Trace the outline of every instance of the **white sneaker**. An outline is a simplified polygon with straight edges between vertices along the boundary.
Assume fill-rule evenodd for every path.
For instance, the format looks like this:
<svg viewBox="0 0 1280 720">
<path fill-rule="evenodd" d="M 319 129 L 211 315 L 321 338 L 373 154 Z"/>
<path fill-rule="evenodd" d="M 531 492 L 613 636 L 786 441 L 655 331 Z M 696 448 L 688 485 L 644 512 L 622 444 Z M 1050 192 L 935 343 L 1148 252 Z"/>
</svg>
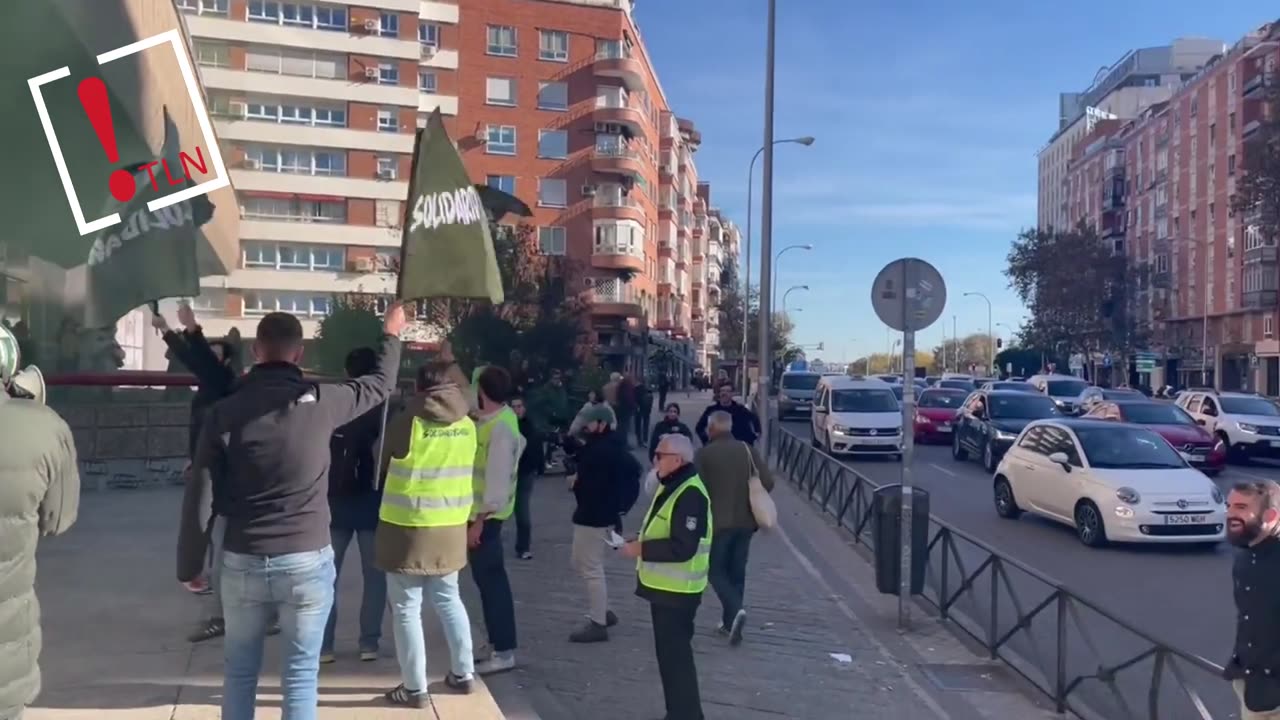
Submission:
<svg viewBox="0 0 1280 720">
<path fill-rule="evenodd" d="M 515 668 L 516 662 L 513 650 L 505 652 L 496 652 L 484 659 L 476 663 L 475 668 L 476 674 L 483 676 L 509 671 Z"/>
</svg>

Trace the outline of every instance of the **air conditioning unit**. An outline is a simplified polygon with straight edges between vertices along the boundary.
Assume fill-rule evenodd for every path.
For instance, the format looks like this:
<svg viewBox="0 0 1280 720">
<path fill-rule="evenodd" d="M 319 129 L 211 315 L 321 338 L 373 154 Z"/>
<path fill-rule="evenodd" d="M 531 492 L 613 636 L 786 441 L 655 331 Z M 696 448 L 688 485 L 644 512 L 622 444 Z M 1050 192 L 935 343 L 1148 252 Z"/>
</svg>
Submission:
<svg viewBox="0 0 1280 720">
<path fill-rule="evenodd" d="M 596 194 L 596 187 L 592 185 L 583 185 L 581 189 L 581 193 L 582 197 L 587 198 L 594 197 Z"/>
<path fill-rule="evenodd" d="M 253 170 L 257 170 L 261 169 L 261 164 L 259 160 L 254 158 L 244 158 L 243 165 L 245 169 Z"/>
<path fill-rule="evenodd" d="M 421 45 L 421 58 L 426 59 L 432 59 L 437 52 L 437 48 L 435 46 L 427 45 Z"/>
<path fill-rule="evenodd" d="M 371 20 L 365 20 L 363 24 L 363 28 L 366 32 L 375 33 L 379 32 L 380 28 L 380 24 L 378 20 Z"/>
<path fill-rule="evenodd" d="M 376 174 L 378 179 L 385 180 L 395 180 L 397 175 L 396 168 L 379 168 Z"/>
<path fill-rule="evenodd" d="M 363 258 L 358 258 L 353 261 L 353 266 L 356 272 L 371 273 L 375 271 L 375 265 L 374 258 L 370 257 Z"/>
<path fill-rule="evenodd" d="M 379 69 L 375 67 L 365 68 L 364 75 L 366 79 L 377 79 L 379 76 Z"/>
<path fill-rule="evenodd" d="M 242 102 L 233 101 L 228 104 L 228 115 L 232 117 L 244 118 L 247 114 L 246 108 L 246 104 Z"/>
</svg>

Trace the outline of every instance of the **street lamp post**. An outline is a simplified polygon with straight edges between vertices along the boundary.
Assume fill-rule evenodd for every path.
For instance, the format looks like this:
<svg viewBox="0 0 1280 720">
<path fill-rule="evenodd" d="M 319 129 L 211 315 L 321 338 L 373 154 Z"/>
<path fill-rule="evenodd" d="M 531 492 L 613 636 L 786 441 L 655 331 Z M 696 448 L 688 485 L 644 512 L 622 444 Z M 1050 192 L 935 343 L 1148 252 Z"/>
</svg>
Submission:
<svg viewBox="0 0 1280 720">
<path fill-rule="evenodd" d="M 894 360 L 896 356 L 898 347 L 901 343 L 901 339 L 894 339 L 891 346 L 889 355 L 887 358 L 887 374 L 892 374 L 895 372 L 894 367 Z"/>
<path fill-rule="evenodd" d="M 775 82 L 776 67 L 776 26 L 777 0 L 768 0 L 767 13 L 766 73 L 764 89 L 764 155 L 762 171 L 762 203 L 761 272 L 760 279 L 761 293 L 758 341 L 758 356 L 761 360 L 761 368 L 758 398 L 758 415 L 763 457 L 768 457 L 771 443 L 768 408 L 771 380 L 771 368 L 763 368 L 764 360 L 770 357 L 772 318 L 764 311 L 772 307 L 771 287 L 772 275 L 773 170 Z"/>
<path fill-rule="evenodd" d="M 774 255 L 774 266 L 776 268 L 782 255 L 791 250 L 798 249 L 808 251 L 813 249 L 813 244 L 794 244 L 784 248 Z M 772 284 L 772 297 L 777 297 L 777 273 L 775 272 Z M 771 306 L 770 311 L 772 315 L 773 308 Z"/>
<path fill-rule="evenodd" d="M 755 162 L 767 148 L 763 145 L 753 156 L 749 166 L 746 235 L 745 251 L 743 255 L 744 281 L 742 288 L 743 322 L 741 387 L 745 393 L 747 374 L 747 362 L 749 311 L 749 298 L 751 274 L 751 261 L 753 214 L 753 186 Z M 803 136 L 795 138 L 771 141 L 770 146 L 770 162 L 772 153 L 771 145 L 790 143 L 809 146 L 816 142 L 813 136 Z M 768 135 L 772 137 L 771 122 Z"/>
<path fill-rule="evenodd" d="M 788 314 L 787 303 L 787 296 L 789 296 L 791 292 L 798 290 L 809 291 L 809 285 L 797 285 L 791 287 L 783 294 L 782 301 L 782 313 L 785 318 Z M 796 308 L 790 311 L 793 312 L 800 312 L 801 308 Z M 770 358 L 772 358 L 772 353 L 770 353 Z M 781 354 L 779 358 L 781 361 Z"/>
<path fill-rule="evenodd" d="M 994 340 L 992 320 L 992 304 L 989 298 L 984 294 L 980 292 L 967 292 L 963 294 L 965 297 L 972 296 L 980 297 L 986 302 L 988 309 L 988 348 L 989 352 L 987 371 L 990 374 L 994 365 Z"/>
</svg>

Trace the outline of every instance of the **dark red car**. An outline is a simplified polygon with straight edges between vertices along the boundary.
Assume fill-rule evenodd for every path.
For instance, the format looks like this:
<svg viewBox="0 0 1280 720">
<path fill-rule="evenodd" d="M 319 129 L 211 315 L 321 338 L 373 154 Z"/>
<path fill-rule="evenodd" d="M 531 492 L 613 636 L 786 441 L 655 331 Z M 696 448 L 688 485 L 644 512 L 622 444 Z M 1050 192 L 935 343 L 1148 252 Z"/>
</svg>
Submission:
<svg viewBox="0 0 1280 720">
<path fill-rule="evenodd" d="M 1143 400 L 1104 400 L 1095 406 L 1085 417 L 1143 425 L 1160 435 L 1167 441 L 1194 467 L 1211 476 L 1221 471 L 1226 463 L 1226 450 L 1222 443 L 1204 428 L 1198 425 L 1192 417 L 1179 407 L 1170 403 L 1160 403 Z"/>
<path fill-rule="evenodd" d="M 928 388 L 919 395 L 916 407 L 914 423 L 914 434 L 916 443 L 940 442 L 951 443 L 954 417 L 970 393 L 963 390 L 946 388 Z"/>
</svg>

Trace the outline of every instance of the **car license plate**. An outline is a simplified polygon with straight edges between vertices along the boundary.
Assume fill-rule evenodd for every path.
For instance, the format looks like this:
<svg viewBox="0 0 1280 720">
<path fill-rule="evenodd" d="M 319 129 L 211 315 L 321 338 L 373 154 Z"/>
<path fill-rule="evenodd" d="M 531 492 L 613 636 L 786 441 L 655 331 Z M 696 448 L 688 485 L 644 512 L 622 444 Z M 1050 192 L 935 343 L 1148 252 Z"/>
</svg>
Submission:
<svg viewBox="0 0 1280 720">
<path fill-rule="evenodd" d="M 1177 514 L 1179 515 L 1165 515 L 1165 525 L 1191 525 L 1206 524 L 1207 516 L 1201 515 Z"/>
<path fill-rule="evenodd" d="M 1194 454 L 1184 453 L 1180 452 L 1179 454 L 1188 462 L 1204 462 L 1206 458 L 1204 454 Z"/>
<path fill-rule="evenodd" d="M 951 426 L 948 422 L 938 423 L 938 430 L 943 432 L 947 432 L 951 430 Z"/>
<path fill-rule="evenodd" d="M 1272 440 L 1271 439 L 1270 444 L 1273 447 L 1280 447 L 1280 440 Z"/>
</svg>

